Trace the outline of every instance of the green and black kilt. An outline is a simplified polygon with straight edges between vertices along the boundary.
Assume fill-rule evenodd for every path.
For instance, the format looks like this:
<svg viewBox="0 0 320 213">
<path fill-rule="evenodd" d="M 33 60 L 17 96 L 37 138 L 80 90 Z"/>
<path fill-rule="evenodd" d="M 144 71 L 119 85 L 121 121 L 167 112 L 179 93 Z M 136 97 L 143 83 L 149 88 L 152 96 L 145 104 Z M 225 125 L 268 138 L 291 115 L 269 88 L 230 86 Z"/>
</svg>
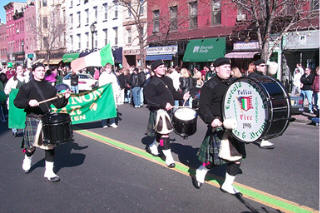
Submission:
<svg viewBox="0 0 320 213">
<path fill-rule="evenodd" d="M 154 129 L 156 117 L 156 110 L 150 110 L 148 123 L 147 128 L 147 132 L 146 134 L 151 137 L 155 137 L 156 133 Z"/>
<path fill-rule="evenodd" d="M 28 117 L 27 115 L 25 123 L 24 135 L 22 143 L 22 147 L 25 148 L 32 148 L 34 143 L 35 137 L 40 119 L 32 117 Z"/>
<path fill-rule="evenodd" d="M 218 156 L 221 142 L 224 132 L 223 128 L 217 128 L 213 130 L 210 126 L 206 133 L 206 135 L 203 141 L 197 154 L 199 161 L 203 163 L 208 163 L 212 164 L 216 166 L 225 164 L 230 162 L 223 159 L 222 159 Z M 230 137 L 229 136 L 229 140 L 231 144 L 236 150 L 237 152 L 241 154 L 244 159 L 246 156 L 245 146 L 244 143 L 236 141 L 236 140 Z"/>
</svg>

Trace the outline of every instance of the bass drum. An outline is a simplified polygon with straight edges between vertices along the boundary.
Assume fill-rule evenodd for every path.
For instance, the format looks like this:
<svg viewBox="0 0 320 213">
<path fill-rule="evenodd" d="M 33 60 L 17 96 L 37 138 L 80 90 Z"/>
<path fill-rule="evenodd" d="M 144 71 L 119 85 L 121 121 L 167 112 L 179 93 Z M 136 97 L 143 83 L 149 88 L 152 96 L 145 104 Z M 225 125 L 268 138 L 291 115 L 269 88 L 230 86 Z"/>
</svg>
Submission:
<svg viewBox="0 0 320 213">
<path fill-rule="evenodd" d="M 71 119 L 69 115 L 70 114 L 62 113 L 49 113 L 51 114 L 47 114 L 42 117 L 43 129 L 42 127 L 43 135 L 43 143 L 46 144 L 57 144 L 72 141 L 73 135 L 71 124 Z"/>
<path fill-rule="evenodd" d="M 182 108 L 178 108 L 174 113 L 172 121 L 173 120 L 174 131 L 177 132 L 175 133 L 185 138 L 186 137 L 193 135 L 196 131 L 197 127 L 197 113 L 194 109 L 187 107 L 180 107 Z"/>
<path fill-rule="evenodd" d="M 256 78 L 240 78 L 230 85 L 224 97 L 223 104 L 223 115 L 224 119 L 236 119 L 237 123 L 237 127 L 232 130 L 232 136 L 242 142 L 248 143 L 257 141 L 261 139 L 268 139 L 280 136 L 282 135 L 288 126 L 290 117 L 290 101 L 289 96 L 280 82 L 268 76 L 259 76 Z"/>
</svg>

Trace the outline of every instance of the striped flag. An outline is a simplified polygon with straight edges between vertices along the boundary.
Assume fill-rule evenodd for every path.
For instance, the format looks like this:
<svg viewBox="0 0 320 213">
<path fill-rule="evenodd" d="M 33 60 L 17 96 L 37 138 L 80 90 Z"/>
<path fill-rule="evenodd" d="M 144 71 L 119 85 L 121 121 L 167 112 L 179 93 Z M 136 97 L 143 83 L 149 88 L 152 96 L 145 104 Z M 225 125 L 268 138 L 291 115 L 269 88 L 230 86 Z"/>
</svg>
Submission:
<svg viewBox="0 0 320 213">
<path fill-rule="evenodd" d="M 241 109 L 247 111 L 251 109 L 253 109 L 252 102 L 252 98 L 251 96 L 247 97 L 242 97 L 244 96 L 240 97 L 239 96 L 239 100 L 241 108 Z"/>
<path fill-rule="evenodd" d="M 92 66 L 101 67 L 105 66 L 108 63 L 114 65 L 114 60 L 110 44 L 108 44 L 100 50 L 89 54 L 89 55 L 79 58 L 71 62 L 71 69 L 75 71 L 78 71 L 84 68 Z"/>
</svg>

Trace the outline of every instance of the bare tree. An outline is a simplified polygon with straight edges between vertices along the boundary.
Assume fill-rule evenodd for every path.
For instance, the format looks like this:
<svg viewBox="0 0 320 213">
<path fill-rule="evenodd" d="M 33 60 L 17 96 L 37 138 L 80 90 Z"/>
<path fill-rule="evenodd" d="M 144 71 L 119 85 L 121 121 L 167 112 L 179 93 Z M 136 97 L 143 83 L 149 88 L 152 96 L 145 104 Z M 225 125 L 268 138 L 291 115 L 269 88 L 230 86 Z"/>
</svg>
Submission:
<svg viewBox="0 0 320 213">
<path fill-rule="evenodd" d="M 51 59 L 54 52 L 60 48 L 65 48 L 65 40 L 64 35 L 65 37 L 66 26 L 65 21 L 61 12 L 60 4 L 52 6 L 50 12 L 44 16 L 38 16 L 37 25 L 34 29 L 35 29 L 34 33 L 38 39 L 38 45 L 39 51 L 43 50 L 45 53 L 45 60 L 49 65 L 49 60 Z"/>
<path fill-rule="evenodd" d="M 247 16 L 247 21 L 241 22 L 238 24 L 234 33 L 240 37 L 241 35 L 253 37 L 258 40 L 260 47 L 262 51 L 261 58 L 268 60 L 270 57 L 274 48 L 279 45 L 283 37 L 287 32 L 292 31 L 311 28 L 315 29 L 319 28 L 319 0 L 232 0 L 236 5 L 239 11 Z M 273 46 L 269 46 L 272 42 Z"/>
<path fill-rule="evenodd" d="M 132 0 L 118 0 L 119 5 L 123 6 L 123 7 L 128 9 L 128 10 L 131 14 L 133 18 L 133 24 L 136 27 L 138 34 L 137 38 L 133 38 L 133 40 L 138 39 L 138 42 L 140 50 L 139 53 L 141 61 L 141 66 L 145 68 L 145 52 L 144 50 L 147 45 L 146 41 L 147 39 L 147 31 L 145 30 L 144 29 L 147 23 L 145 18 L 143 16 L 145 8 L 146 10 L 147 0 L 136 0 L 130 1 Z"/>
</svg>

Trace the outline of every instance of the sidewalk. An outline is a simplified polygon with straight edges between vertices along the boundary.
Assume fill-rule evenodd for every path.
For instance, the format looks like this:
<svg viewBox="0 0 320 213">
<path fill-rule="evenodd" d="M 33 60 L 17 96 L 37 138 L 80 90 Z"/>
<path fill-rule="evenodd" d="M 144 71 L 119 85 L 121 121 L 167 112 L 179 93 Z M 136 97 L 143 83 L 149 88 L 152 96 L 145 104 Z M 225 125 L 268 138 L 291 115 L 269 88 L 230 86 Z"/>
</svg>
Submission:
<svg viewBox="0 0 320 213">
<path fill-rule="evenodd" d="M 312 123 L 311 119 L 316 117 L 316 115 L 314 114 L 308 113 L 306 112 L 301 113 L 303 114 L 296 115 L 292 115 L 292 118 L 296 119 L 293 121 L 296 122 L 308 124 Z"/>
</svg>

